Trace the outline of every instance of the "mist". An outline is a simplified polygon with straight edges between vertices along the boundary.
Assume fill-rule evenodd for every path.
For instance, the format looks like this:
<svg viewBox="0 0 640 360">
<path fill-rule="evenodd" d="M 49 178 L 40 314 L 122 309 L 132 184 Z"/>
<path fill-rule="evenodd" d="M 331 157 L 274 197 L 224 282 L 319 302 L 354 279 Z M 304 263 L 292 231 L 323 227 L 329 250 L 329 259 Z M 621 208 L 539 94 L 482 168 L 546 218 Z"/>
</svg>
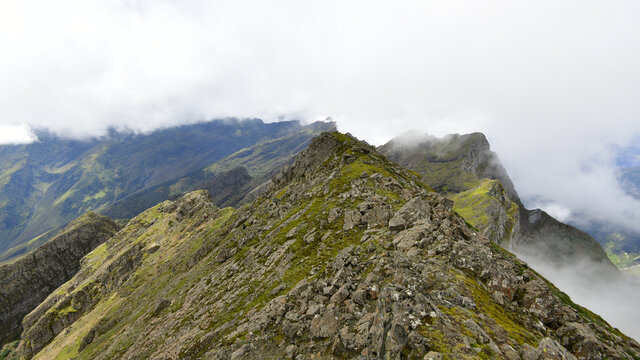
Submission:
<svg viewBox="0 0 640 360">
<path fill-rule="evenodd" d="M 0 59 L 0 107 L 1 143 L 21 143 L 35 140 L 30 134 L 6 132 L 6 126 L 44 128 L 61 135 L 78 138 L 103 135 L 109 128 L 138 132 L 223 117 L 257 117 L 274 122 L 282 119 L 319 120 L 331 115 L 341 129 L 377 145 L 411 128 L 441 136 L 453 132 L 484 131 L 506 167 L 523 199 L 538 198 L 589 218 L 601 218 L 640 232 L 640 203 L 623 192 L 615 176 L 616 151 L 632 144 L 640 133 L 640 47 L 640 3 L 633 1 L 512 2 L 508 1 L 389 2 L 335 1 L 307 4 L 290 1 L 261 2 L 175 1 L 40 1 L 30 0 L 0 3 L 0 40 L 3 55 Z"/>
<path fill-rule="evenodd" d="M 625 274 L 616 279 L 602 276 L 598 272 L 602 265 L 586 261 L 561 266 L 553 265 L 543 259 L 516 252 L 518 256 L 526 261 L 529 266 L 551 281 L 562 291 L 569 295 L 575 303 L 586 308 L 600 316 L 612 326 L 619 329 L 626 335 L 636 339 L 640 339 L 640 313 L 637 308 L 640 297 L 640 287 L 637 279 Z"/>
<path fill-rule="evenodd" d="M 0 144 L 10 144 L 14 145 L 21 144 L 27 144 L 37 140 L 37 137 L 32 133 L 32 129 L 28 126 L 23 124 L 14 125 L 16 124 L 0 124 Z"/>
<path fill-rule="evenodd" d="M 43 128 L 63 136 L 78 138 L 104 135 L 110 128 L 138 132 L 226 117 L 257 117 L 269 121 L 292 119 L 311 121 L 333 117 L 340 129 L 378 146 L 411 128 L 441 136 L 451 133 L 484 132 L 500 158 L 527 207 L 541 207 L 561 219 L 588 222 L 595 219 L 640 232 L 640 201 L 626 193 L 616 178 L 620 150 L 632 147 L 640 135 L 640 1 L 506 1 L 324 1 L 320 2 L 274 1 L 175 1 L 115 0 L 57 1 L 29 0 L 0 2 L 0 144 L 23 143 L 37 140 L 30 130 Z"/>
</svg>

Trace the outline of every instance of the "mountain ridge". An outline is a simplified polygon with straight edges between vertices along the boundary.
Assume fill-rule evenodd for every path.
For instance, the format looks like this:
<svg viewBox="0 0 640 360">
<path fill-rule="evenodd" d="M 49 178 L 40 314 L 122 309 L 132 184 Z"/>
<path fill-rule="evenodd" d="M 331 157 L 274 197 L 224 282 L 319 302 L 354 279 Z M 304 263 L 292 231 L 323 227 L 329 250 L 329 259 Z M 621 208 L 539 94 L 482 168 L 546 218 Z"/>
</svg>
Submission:
<svg viewBox="0 0 640 360">
<path fill-rule="evenodd" d="M 494 241 L 525 256 L 538 258 L 558 266 L 576 261 L 588 260 L 599 264 L 603 276 L 619 276 L 617 269 L 610 261 L 601 246 L 587 234 L 569 225 L 561 223 L 542 210 L 536 209 L 530 210 L 525 208 L 511 180 L 495 153 L 490 150 L 489 143 L 483 133 L 473 133 L 464 135 L 454 134 L 439 138 L 427 135 L 414 135 L 397 137 L 379 148 L 392 160 L 421 174 L 425 182 L 450 198 L 454 200 L 456 210 L 466 215 L 465 219 L 470 220 L 472 225 L 479 227 Z M 491 179 L 500 183 L 487 183 L 484 179 Z M 486 213 L 494 215 L 487 218 Z"/>
<path fill-rule="evenodd" d="M 165 201 L 137 216 L 120 232 L 82 260 L 82 270 L 26 317 L 19 351 L 25 357 L 124 358 L 205 358 L 228 359 L 278 357 L 302 359 L 337 358 L 463 358 L 548 359 L 627 358 L 640 356 L 640 346 L 594 314 L 578 305 L 509 252 L 474 231 L 452 210 L 453 202 L 433 192 L 417 175 L 389 161 L 374 148 L 347 135 L 323 133 L 266 185 L 266 189 L 253 202 L 238 209 L 214 207 L 204 190 L 190 193 L 175 201 Z"/>
<path fill-rule="evenodd" d="M 0 145 L 0 260 L 32 249 L 44 242 L 58 229 L 86 211 L 101 211 L 126 197 L 165 182 L 171 182 L 208 167 L 238 151 L 265 141 L 289 137 L 302 144 L 320 131 L 334 129 L 336 124 L 318 122 L 307 126 L 294 121 L 267 124 L 257 119 L 247 120 L 227 119 L 165 129 L 146 134 L 126 134 L 113 131 L 107 136 L 84 141 L 63 139 L 45 132 L 39 132 L 39 142 L 25 145 Z M 136 213 L 169 196 L 167 191 L 154 201 L 136 209 Z M 208 180 L 212 175 L 202 173 L 197 183 Z M 269 166 L 282 166 L 276 157 Z"/>
</svg>

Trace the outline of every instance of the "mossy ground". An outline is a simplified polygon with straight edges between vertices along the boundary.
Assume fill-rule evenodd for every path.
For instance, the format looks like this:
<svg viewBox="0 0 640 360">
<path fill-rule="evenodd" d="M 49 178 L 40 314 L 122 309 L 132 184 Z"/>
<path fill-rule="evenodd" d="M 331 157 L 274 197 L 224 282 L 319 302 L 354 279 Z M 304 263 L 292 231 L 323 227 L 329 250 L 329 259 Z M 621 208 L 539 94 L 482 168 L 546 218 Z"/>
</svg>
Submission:
<svg viewBox="0 0 640 360">
<path fill-rule="evenodd" d="M 470 190 L 462 192 L 451 197 L 454 202 L 454 210 L 468 222 L 473 226 L 477 228 L 485 228 L 489 222 L 489 214 L 485 211 L 486 209 L 492 201 L 492 200 L 488 193 L 491 188 L 493 181 L 485 179 L 480 185 Z"/>
<path fill-rule="evenodd" d="M 493 240 L 504 244 L 508 244 L 511 238 L 512 232 L 515 226 L 519 212 L 519 208 L 517 204 L 512 201 L 504 203 L 505 192 L 498 180 L 483 179 L 475 188 L 449 196 L 454 202 L 453 209 L 470 225 L 475 229 L 482 231 Z"/>
</svg>

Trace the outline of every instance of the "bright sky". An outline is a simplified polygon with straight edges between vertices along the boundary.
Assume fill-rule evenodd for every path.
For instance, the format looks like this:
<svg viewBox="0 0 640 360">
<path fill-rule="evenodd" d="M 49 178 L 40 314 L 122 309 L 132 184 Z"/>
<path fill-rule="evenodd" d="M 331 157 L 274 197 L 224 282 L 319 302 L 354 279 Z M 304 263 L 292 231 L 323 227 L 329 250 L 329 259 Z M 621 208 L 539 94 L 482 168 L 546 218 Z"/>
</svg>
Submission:
<svg viewBox="0 0 640 360">
<path fill-rule="evenodd" d="M 109 127 L 141 131 L 224 116 L 317 120 L 331 116 L 346 131 L 377 145 L 411 128 L 441 136 L 450 132 L 484 131 L 524 198 L 541 198 L 540 204 L 559 216 L 581 211 L 588 217 L 604 218 L 640 230 L 640 204 L 619 189 L 613 168 L 617 149 L 631 145 L 640 133 L 640 4 L 636 1 L 315 1 L 138 1 L 64 0 L 54 1 L 5 0 L 0 3 L 0 143 L 32 142 L 29 128 L 46 128 L 66 136 L 83 137 L 102 134 Z"/>
</svg>

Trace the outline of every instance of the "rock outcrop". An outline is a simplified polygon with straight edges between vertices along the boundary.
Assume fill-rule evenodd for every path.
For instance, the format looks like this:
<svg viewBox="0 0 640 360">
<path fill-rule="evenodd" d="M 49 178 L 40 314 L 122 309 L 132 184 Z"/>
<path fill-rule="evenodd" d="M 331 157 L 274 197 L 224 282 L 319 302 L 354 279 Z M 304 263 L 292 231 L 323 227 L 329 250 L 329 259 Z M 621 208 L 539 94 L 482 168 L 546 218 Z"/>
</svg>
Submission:
<svg viewBox="0 0 640 360">
<path fill-rule="evenodd" d="M 62 356 L 78 359 L 261 359 L 265 358 L 308 359 L 457 359 L 480 358 L 523 359 L 626 359 L 640 356 L 640 345 L 607 324 L 603 319 L 579 306 L 515 256 L 472 229 L 452 210 L 453 202 L 430 190 L 417 175 L 385 159 L 376 149 L 341 133 L 326 133 L 313 140 L 308 149 L 297 156 L 296 161 L 279 173 L 253 202 L 238 209 L 215 207 L 204 191 L 193 192 L 176 201 L 165 201 L 137 216 L 127 226 L 82 261 L 82 270 L 25 318 L 19 350 L 23 357 L 44 358 Z"/>
<path fill-rule="evenodd" d="M 241 166 L 238 166 L 220 175 L 209 181 L 199 184 L 198 188 L 207 190 L 212 197 L 213 201 L 221 206 L 236 204 L 244 197 L 248 191 L 244 187 L 251 182 L 252 178 L 248 173 L 247 169 Z"/>
<path fill-rule="evenodd" d="M 454 209 L 460 214 L 473 226 L 490 239 L 515 252 L 557 266 L 578 262 L 590 262 L 599 268 L 592 274 L 599 274 L 605 277 L 618 277 L 620 273 L 608 258 L 601 246 L 589 235 L 571 226 L 560 222 L 539 209 L 529 210 L 524 207 L 509 176 L 501 164 L 496 154 L 491 151 L 487 140 L 481 132 L 463 135 L 454 134 L 441 138 L 426 135 L 422 136 L 401 136 L 380 147 L 381 152 L 401 165 L 418 172 L 426 183 L 442 194 L 454 200 Z"/>
<path fill-rule="evenodd" d="M 30 312 L 52 292 L 76 274 L 80 267 L 80 259 L 99 245 L 115 234 L 120 227 L 109 218 L 92 213 L 88 213 L 72 222 L 48 242 L 30 253 L 8 264 L 0 265 L 0 343 L 5 343 L 17 339 L 22 329 L 21 325 L 23 317 Z"/>
</svg>

